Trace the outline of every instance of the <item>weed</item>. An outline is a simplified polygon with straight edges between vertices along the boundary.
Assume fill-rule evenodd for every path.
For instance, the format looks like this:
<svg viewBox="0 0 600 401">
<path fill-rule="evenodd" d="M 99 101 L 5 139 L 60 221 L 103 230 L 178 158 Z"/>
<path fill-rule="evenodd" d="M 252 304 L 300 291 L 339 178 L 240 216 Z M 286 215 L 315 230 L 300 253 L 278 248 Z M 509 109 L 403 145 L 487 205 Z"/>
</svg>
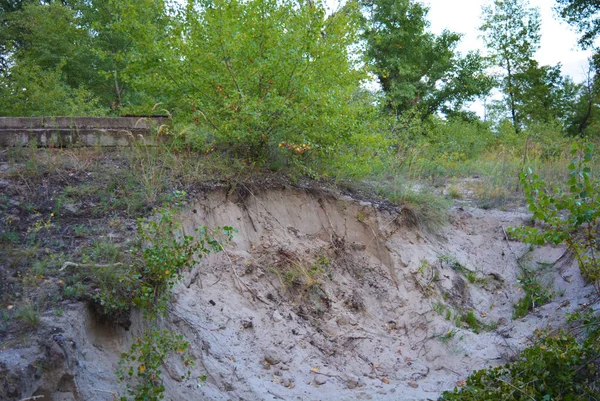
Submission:
<svg viewBox="0 0 600 401">
<path fill-rule="evenodd" d="M 38 277 L 40 276 L 44 276 L 48 274 L 48 270 L 47 265 L 44 261 L 40 260 L 38 260 L 34 262 L 32 267 L 30 271 L 33 275 Z"/>
<path fill-rule="evenodd" d="M 312 263 L 301 260 L 295 255 L 282 250 L 278 253 L 284 262 L 277 267 L 271 267 L 271 269 L 278 277 L 283 285 L 288 288 L 296 286 L 306 288 L 310 288 L 318 284 L 319 280 L 326 275 L 330 279 L 334 278 L 330 267 L 331 261 L 324 255 L 320 253 L 316 255 L 315 259 Z"/>
<path fill-rule="evenodd" d="M 0 243 L 9 243 L 18 244 L 20 241 L 20 236 L 17 231 L 12 230 L 8 230 L 10 231 L 4 231 L 0 232 Z"/>
<path fill-rule="evenodd" d="M 422 226 L 434 232 L 444 226 L 447 221 L 447 212 L 450 204 L 446 200 L 424 188 L 416 189 L 409 188 L 404 184 L 397 183 L 392 186 L 382 186 L 379 190 L 380 195 L 388 199 L 390 202 L 398 204 L 409 210 L 414 217 L 418 226 Z"/>
<path fill-rule="evenodd" d="M 442 315 L 444 314 L 446 310 L 446 306 L 441 302 L 438 301 L 433 304 L 433 310 L 439 314 Z"/>
<path fill-rule="evenodd" d="M 524 316 L 532 310 L 550 301 L 554 294 L 547 288 L 541 284 L 533 271 L 525 269 L 523 269 L 522 273 L 517 281 L 521 286 L 525 293 L 524 297 L 519 300 L 514 306 L 513 319 L 516 319 Z"/>
<path fill-rule="evenodd" d="M 478 272 L 469 270 L 467 272 L 465 276 L 467 279 L 467 281 L 473 284 L 481 285 L 485 285 L 487 283 L 487 279 L 484 277 L 479 276 Z"/>
<path fill-rule="evenodd" d="M 75 300 L 84 298 L 88 293 L 87 287 L 82 283 L 79 282 L 72 285 L 67 285 L 62 288 L 62 294 L 65 299 L 71 299 Z"/>
<path fill-rule="evenodd" d="M 145 330 L 142 336 L 135 339 L 129 351 L 123 354 L 119 363 L 122 368 L 117 371 L 117 375 L 120 381 L 130 380 L 135 377 L 137 381 L 135 388 L 127 383 L 127 393 L 136 400 L 156 401 L 164 398 L 163 394 L 165 389 L 160 378 L 165 361 L 172 354 L 178 355 L 187 370 L 185 374 L 180 376 L 181 380 L 189 378 L 191 374 L 189 369 L 194 363 L 191 355 L 187 352 L 189 345 L 182 335 L 174 333 L 168 330 L 161 330 L 154 327 Z"/>
<path fill-rule="evenodd" d="M 120 261 L 122 256 L 122 251 L 116 244 L 111 241 L 101 240 L 103 241 L 95 241 L 92 246 L 89 250 L 89 256 L 94 260 L 100 263 L 116 263 Z"/>
<path fill-rule="evenodd" d="M 5 330 L 8 328 L 11 316 L 10 317 L 10 313 L 4 310 L 0 312 L 0 331 Z"/>
<path fill-rule="evenodd" d="M 84 238 L 90 235 L 90 229 L 84 225 L 83 224 L 80 224 L 72 226 L 73 231 L 76 238 Z"/>
<path fill-rule="evenodd" d="M 452 199 L 458 199 L 456 200 L 462 199 L 464 198 L 463 194 L 460 190 L 453 186 L 451 186 L 448 190 L 448 196 Z"/>
<path fill-rule="evenodd" d="M 442 334 L 438 335 L 437 337 L 443 344 L 447 344 L 452 338 L 454 338 L 457 332 L 457 330 L 455 329 L 451 329 Z"/>
<path fill-rule="evenodd" d="M 454 255 L 450 254 L 443 254 L 438 256 L 438 260 L 442 266 L 450 267 L 454 270 L 461 271 L 465 270 L 464 266 L 462 265 Z"/>
<path fill-rule="evenodd" d="M 31 303 L 30 301 L 26 301 L 25 304 L 18 308 L 14 316 L 26 326 L 30 328 L 37 328 L 40 324 L 40 317 L 39 308 Z"/>
<path fill-rule="evenodd" d="M 485 328 L 484 324 L 478 320 L 473 310 L 471 310 L 462 313 L 457 316 L 458 323 L 462 323 L 461 322 L 471 329 L 473 332 L 478 333 Z"/>
</svg>

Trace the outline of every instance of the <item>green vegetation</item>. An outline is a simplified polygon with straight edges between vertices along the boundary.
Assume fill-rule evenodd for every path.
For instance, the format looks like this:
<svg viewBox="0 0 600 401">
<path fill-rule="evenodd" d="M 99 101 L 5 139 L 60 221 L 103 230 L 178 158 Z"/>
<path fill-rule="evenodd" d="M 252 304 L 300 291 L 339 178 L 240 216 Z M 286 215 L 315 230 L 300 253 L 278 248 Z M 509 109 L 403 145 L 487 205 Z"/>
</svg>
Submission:
<svg viewBox="0 0 600 401">
<path fill-rule="evenodd" d="M 460 114 L 465 103 L 478 97 L 489 93 L 494 84 L 493 79 L 484 73 L 488 63 L 477 51 L 463 55 L 455 51 L 462 35 L 446 30 L 439 35 L 435 35 L 428 31 L 428 8 L 419 2 L 404 0 L 363 0 L 361 3 L 367 18 L 365 30 L 363 35 L 366 41 L 366 57 L 373 73 L 377 76 L 385 95 L 386 107 L 396 115 L 407 113 L 414 113 L 422 119 L 441 111 L 448 115 Z"/>
<path fill-rule="evenodd" d="M 600 392 L 598 386 L 599 372 L 597 363 L 600 356 L 599 328 L 597 319 L 589 318 L 583 323 L 586 331 L 583 335 L 583 340 L 572 333 L 567 333 L 560 331 L 554 333 L 538 331 L 535 343 L 518 355 L 515 362 L 501 366 L 478 371 L 472 374 L 462 386 L 451 392 L 445 392 L 439 400 L 444 401 L 460 401 L 475 400 L 482 401 L 571 400 L 591 401 L 597 400 Z"/>
<path fill-rule="evenodd" d="M 541 66 L 532 58 L 540 42 L 539 13 L 523 0 L 498 0 L 483 11 L 482 33 L 492 56 L 456 51 L 462 37 L 454 32 L 430 33 L 427 7 L 413 0 L 347 1 L 335 10 L 328 10 L 324 2 L 254 0 L 250 1 L 74 0 L 58 2 L 23 0 L 0 4 L 0 115 L 76 115 L 169 114 L 173 124 L 160 132 L 175 150 L 223 156 L 248 169 L 263 168 L 316 177 L 334 177 L 339 180 L 364 179 L 381 184 L 398 177 L 404 186 L 412 180 L 428 180 L 435 186 L 455 177 L 486 176 L 484 188 L 474 188 L 486 206 L 495 207 L 514 200 L 518 182 L 510 182 L 525 166 L 538 167 L 560 157 L 565 134 L 597 138 L 599 96 L 595 61 L 591 63 L 587 82 L 576 83 L 561 74 L 560 66 Z M 127 209 L 135 213 L 159 195 L 156 189 L 169 164 L 148 164 L 148 147 L 137 154 L 148 187 L 142 197 L 127 201 Z M 506 97 L 489 108 L 485 121 L 466 109 L 470 101 L 485 98 L 496 85 Z M 563 16 L 593 37 L 596 31 L 571 16 L 581 9 L 562 0 Z M 370 76 L 379 81 L 381 92 L 363 89 Z M 132 189 L 129 179 L 115 183 L 115 191 Z M 99 206 L 99 210 L 114 207 L 108 197 Z M 504 72 L 499 78 L 488 71 L 499 66 Z"/>
<path fill-rule="evenodd" d="M 572 148 L 571 154 L 573 158 L 569 166 L 568 190 L 564 190 L 558 187 L 550 188 L 547 183 L 531 170 L 527 173 L 522 173 L 521 180 L 529 208 L 533 213 L 534 218 L 544 223 L 542 227 L 525 227 L 514 229 L 513 233 L 525 241 L 535 245 L 552 244 L 566 244 L 569 250 L 577 260 L 582 274 L 587 280 L 595 285 L 596 289 L 600 294 L 600 260 L 599 249 L 597 240 L 600 235 L 600 179 L 593 174 L 593 160 L 596 156 L 593 144 L 582 147 L 575 143 Z"/>
<path fill-rule="evenodd" d="M 39 308 L 35 305 L 29 301 L 24 304 L 16 311 L 15 316 L 18 319 L 27 327 L 32 328 L 37 328 L 40 323 L 40 315 Z"/>
<path fill-rule="evenodd" d="M 525 316 L 529 312 L 539 306 L 543 305 L 551 300 L 553 296 L 553 293 L 539 282 L 535 272 L 525 269 L 523 269 L 522 273 L 518 280 L 519 283 L 525 294 L 514 306 L 513 318 L 516 319 Z"/>
<path fill-rule="evenodd" d="M 137 378 L 138 384 L 134 387 L 127 383 L 127 393 L 134 401 L 153 401 L 163 399 L 165 388 L 160 379 L 164 362 L 169 355 L 174 354 L 178 355 L 183 365 L 187 367 L 194 364 L 192 357 L 186 352 L 190 344 L 180 335 L 168 330 L 160 330 L 155 327 L 147 328 L 142 336 L 134 340 L 130 350 L 122 355 L 120 364 L 123 368 L 116 372 L 120 381 L 130 381 L 133 377 Z M 189 369 L 186 374 L 181 377 L 181 379 L 189 378 L 190 374 Z M 128 397 L 120 397 L 123 401 L 129 399 Z"/>
<path fill-rule="evenodd" d="M 196 236 L 180 235 L 177 231 L 179 227 L 173 218 L 172 211 L 164 208 L 157 219 L 142 219 L 138 221 L 138 240 L 145 246 L 132 249 L 129 257 L 132 264 L 122 264 L 117 262 L 117 251 L 110 244 L 99 247 L 102 252 L 97 254 L 95 260 L 109 263 L 101 265 L 93 263 L 94 274 L 99 290 L 93 297 L 102 312 L 109 315 L 121 312 L 127 312 L 134 307 L 140 308 L 150 319 L 164 314 L 168 305 L 170 290 L 181 277 L 183 272 L 189 270 L 197 263 L 196 259 L 213 251 L 219 252 L 223 249 L 218 237 L 225 234 L 224 243 L 231 237 L 232 228 L 224 227 L 221 233 L 217 231 L 209 231 L 205 226 L 196 230 Z"/>
</svg>

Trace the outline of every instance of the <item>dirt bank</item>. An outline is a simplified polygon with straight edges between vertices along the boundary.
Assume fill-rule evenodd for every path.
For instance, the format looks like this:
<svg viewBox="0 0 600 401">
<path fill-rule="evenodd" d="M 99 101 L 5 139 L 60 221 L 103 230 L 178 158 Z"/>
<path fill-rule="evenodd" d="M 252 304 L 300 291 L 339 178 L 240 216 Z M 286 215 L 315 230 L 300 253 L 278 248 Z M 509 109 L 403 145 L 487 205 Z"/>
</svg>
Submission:
<svg viewBox="0 0 600 401">
<path fill-rule="evenodd" d="M 178 216 L 188 234 L 199 225 L 234 227 L 237 231 L 226 252 L 206 258 L 175 288 L 169 318 L 160 324 L 186 335 L 196 362 L 190 379 L 181 381 L 182 366 L 171 360 L 165 368 L 166 399 L 177 400 L 433 400 L 465 379 L 472 370 L 503 363 L 525 345 L 535 328 L 560 325 L 565 314 L 585 303 L 592 288 L 585 287 L 575 264 L 565 256 L 563 248 L 545 248 L 532 251 L 525 245 L 509 240 L 504 229 L 529 222 L 529 216 L 523 211 L 482 210 L 465 206 L 452 208 L 448 225 L 436 234 L 420 230 L 413 211 L 381 203 L 371 203 L 328 192 L 302 189 L 253 189 L 241 187 L 236 190 L 217 189 L 194 198 Z M 114 375 L 121 353 L 127 350 L 133 337 L 143 329 L 141 319 L 134 317 L 130 331 L 98 323 L 82 304 L 73 304 L 62 316 L 44 315 L 43 331 L 27 342 L 6 347 L 0 352 L 0 365 L 13 387 L 7 399 L 40 394 L 44 400 L 112 400 L 123 388 Z M 524 318 L 512 320 L 513 306 L 524 294 L 517 282 L 522 267 L 533 269 L 555 294 L 551 302 L 538 308 Z"/>
</svg>

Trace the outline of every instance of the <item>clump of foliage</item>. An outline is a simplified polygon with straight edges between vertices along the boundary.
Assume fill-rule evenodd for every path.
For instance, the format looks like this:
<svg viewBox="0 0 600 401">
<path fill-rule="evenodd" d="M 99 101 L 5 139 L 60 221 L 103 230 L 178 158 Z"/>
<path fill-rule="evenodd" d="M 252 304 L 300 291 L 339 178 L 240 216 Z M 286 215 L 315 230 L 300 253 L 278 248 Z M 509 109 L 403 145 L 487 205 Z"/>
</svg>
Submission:
<svg viewBox="0 0 600 401">
<path fill-rule="evenodd" d="M 594 284 L 598 292 L 600 292 L 600 245 L 597 240 L 600 236 L 600 179 L 593 174 L 592 168 L 595 155 L 594 144 L 589 144 L 584 147 L 574 142 L 571 153 L 574 158 L 569 166 L 570 173 L 568 183 L 568 190 L 565 191 L 558 187 L 552 189 L 536 174 L 531 171 L 521 174 L 521 179 L 529 209 L 533 213 L 533 217 L 543 223 L 543 227 L 523 227 L 511 230 L 515 235 L 524 241 L 534 245 L 555 244 L 566 244 L 569 250 L 574 256 L 585 279 Z"/>
<path fill-rule="evenodd" d="M 464 104 L 489 92 L 493 86 L 494 80 L 483 72 L 487 66 L 486 60 L 474 51 L 462 56 L 456 49 L 461 38 L 460 34 L 446 30 L 437 35 L 430 32 L 427 17 L 430 8 L 417 1 L 407 0 L 361 0 L 366 21 L 364 32 L 366 60 L 382 87 L 385 97 L 386 108 L 394 114 L 414 113 L 422 118 L 434 115 L 438 110 L 450 115 L 460 114 Z"/>
<path fill-rule="evenodd" d="M 137 228 L 139 243 L 137 247 L 131 250 L 131 263 L 124 264 L 116 263 L 94 267 L 99 289 L 93 298 L 101 313 L 110 316 L 118 316 L 136 307 L 142 311 L 146 320 L 153 320 L 166 314 L 171 289 L 182 277 L 182 273 L 192 268 L 198 259 L 211 252 L 218 252 L 223 249 L 219 236 L 224 241 L 230 241 L 233 229 L 229 227 L 224 227 L 218 230 L 209 230 L 205 227 L 201 227 L 196 230 L 196 236 L 181 235 L 179 224 L 175 222 L 172 210 L 162 209 L 157 218 L 139 219 Z M 129 395 L 135 400 L 153 401 L 162 399 L 165 388 L 161 380 L 162 366 L 170 354 L 177 353 L 186 367 L 192 365 L 192 359 L 186 352 L 189 346 L 182 335 L 152 327 L 146 329 L 141 337 L 135 338 L 129 351 L 122 354 L 120 364 L 123 368 L 117 371 L 120 381 L 130 380 L 136 378 L 137 383 L 134 387 L 127 383 L 127 396 L 123 396 L 120 400 L 127 400 Z M 182 379 L 190 375 L 189 370 Z"/>
<path fill-rule="evenodd" d="M 164 314 L 168 305 L 170 291 L 177 281 L 181 279 L 183 272 L 192 268 L 199 258 L 211 252 L 218 252 L 222 250 L 221 242 L 217 239 L 219 235 L 225 235 L 225 242 L 231 237 L 233 229 L 225 226 L 220 230 L 210 230 L 204 226 L 196 229 L 196 237 L 179 233 L 180 226 L 173 220 L 173 211 L 162 209 L 157 219 L 138 219 L 138 235 L 141 242 L 138 247 L 132 250 L 132 263 L 125 265 L 111 265 L 96 267 L 96 273 L 99 278 L 99 291 L 93 297 L 103 313 L 108 315 L 130 310 L 134 307 L 140 308 L 149 318 Z"/>
<path fill-rule="evenodd" d="M 147 328 L 141 337 L 135 339 L 129 351 L 122 354 L 120 364 L 123 368 L 117 371 L 119 381 L 125 381 L 137 376 L 138 384 L 134 387 L 127 383 L 127 394 L 137 401 L 151 401 L 163 399 L 165 388 L 161 380 L 162 368 L 163 364 L 170 354 L 176 353 L 185 367 L 192 366 L 194 362 L 187 351 L 190 344 L 184 339 L 183 335 L 177 334 L 167 330 L 160 330 L 155 327 Z M 190 373 L 188 370 L 185 375 L 180 376 L 182 380 L 190 377 Z M 128 397 L 121 397 L 122 401 L 127 401 Z"/>
<path fill-rule="evenodd" d="M 475 333 L 480 333 L 484 328 L 485 330 L 485 325 L 478 319 L 473 310 L 469 310 L 466 312 L 460 313 L 457 317 L 458 322 L 461 322 L 465 324 Z"/>
<path fill-rule="evenodd" d="M 168 108 L 177 108 L 180 119 L 194 124 L 179 137 L 189 145 L 201 150 L 212 149 L 231 152 L 239 158 L 260 164 L 268 161 L 275 165 L 292 161 L 299 163 L 320 154 L 332 154 L 338 146 L 347 142 L 360 128 L 357 113 L 362 104 L 352 100 L 366 74 L 354 66 L 348 53 L 349 47 L 356 41 L 360 25 L 360 16 L 355 2 L 350 1 L 334 13 L 328 15 L 323 1 L 306 2 L 294 0 L 209 1 L 192 1 L 177 14 L 173 22 L 173 33 L 158 43 L 161 63 L 148 65 L 153 73 L 139 83 L 148 93 L 159 92 Z M 168 83 L 156 88 L 157 83 Z"/>
<path fill-rule="evenodd" d="M 462 387 L 444 393 L 439 400 L 446 401 L 514 401 L 537 400 L 548 401 L 552 400 L 561 401 L 573 400 L 588 401 L 597 400 L 600 395 L 599 381 L 600 371 L 598 364 L 600 357 L 600 332 L 596 318 L 595 324 L 591 325 L 586 337 L 582 342 L 574 335 L 560 331 L 556 333 L 536 331 L 537 340 L 536 344 L 524 350 L 515 362 L 502 366 L 477 371 L 468 378 Z"/>
<path fill-rule="evenodd" d="M 524 269 L 522 274 L 518 281 L 525 292 L 524 297 L 519 300 L 514 306 L 513 318 L 516 319 L 525 316 L 529 311 L 550 301 L 553 295 L 551 291 L 540 283 L 534 272 Z"/>
</svg>

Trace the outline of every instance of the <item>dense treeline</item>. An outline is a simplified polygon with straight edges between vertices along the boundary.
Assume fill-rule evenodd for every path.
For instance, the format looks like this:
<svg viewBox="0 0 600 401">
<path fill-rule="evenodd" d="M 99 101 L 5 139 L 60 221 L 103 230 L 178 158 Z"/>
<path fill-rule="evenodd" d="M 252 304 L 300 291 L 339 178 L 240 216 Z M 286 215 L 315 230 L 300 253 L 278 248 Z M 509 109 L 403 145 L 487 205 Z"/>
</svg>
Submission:
<svg viewBox="0 0 600 401">
<path fill-rule="evenodd" d="M 542 66 L 533 59 L 540 42 L 540 13 L 525 0 L 497 0 L 483 10 L 481 31 L 488 49 L 487 54 L 457 52 L 461 35 L 447 30 L 438 35 L 429 32 L 428 8 L 415 0 L 349 0 L 335 10 L 327 10 L 324 2 L 309 0 L 189 0 L 185 2 L 162 0 L 4 0 L 0 2 L 0 115 L 107 115 L 169 113 L 183 125 L 181 139 L 200 150 L 225 149 L 244 159 L 258 161 L 301 160 L 369 148 L 375 154 L 402 147 L 402 141 L 433 135 L 440 123 L 450 130 L 454 121 L 471 123 L 471 130 L 487 129 L 491 132 L 557 131 L 564 135 L 595 136 L 599 130 L 600 52 L 591 59 L 587 79 L 580 83 L 562 75 L 560 65 Z M 598 32 L 598 4 L 581 0 L 557 0 L 556 10 L 582 33 L 580 46 L 591 47 Z M 488 104 L 485 122 L 464 107 L 474 100 L 487 98 L 494 88 L 500 89 L 503 97 Z M 380 83 L 381 91 L 365 90 L 374 79 Z"/>
</svg>

